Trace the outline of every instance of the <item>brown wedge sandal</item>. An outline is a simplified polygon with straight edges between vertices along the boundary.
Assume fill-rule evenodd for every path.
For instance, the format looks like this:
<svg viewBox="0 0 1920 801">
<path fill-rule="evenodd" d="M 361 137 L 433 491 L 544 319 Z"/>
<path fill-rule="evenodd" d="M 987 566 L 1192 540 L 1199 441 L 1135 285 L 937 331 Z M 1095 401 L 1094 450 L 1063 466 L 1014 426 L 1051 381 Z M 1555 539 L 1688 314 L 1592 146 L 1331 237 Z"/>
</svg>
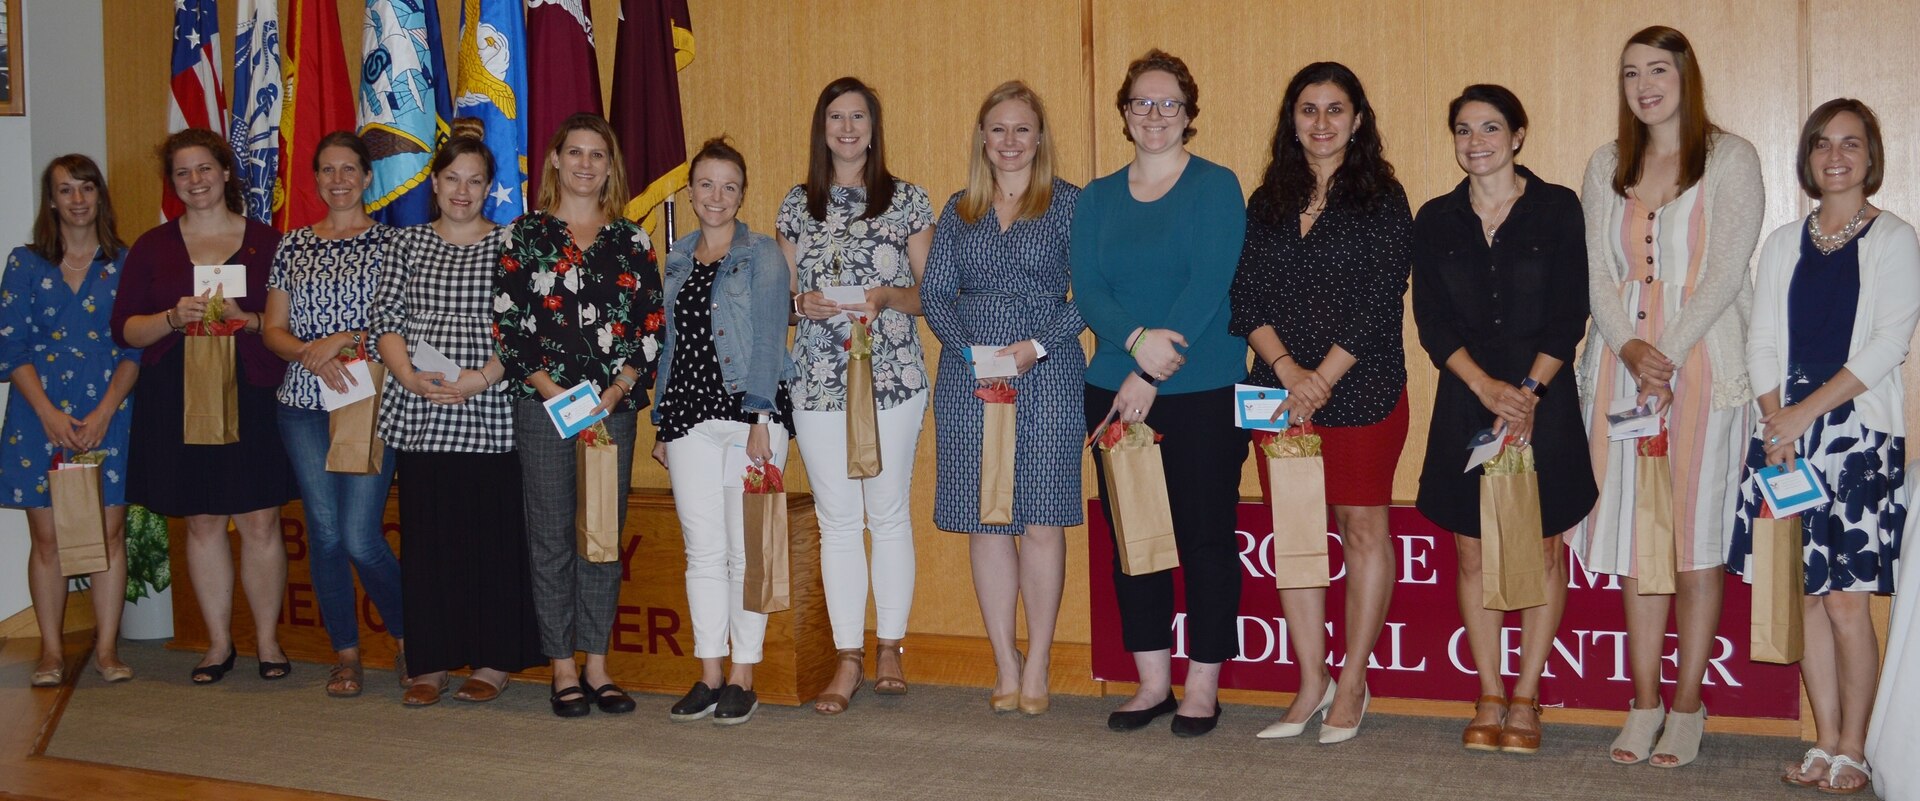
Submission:
<svg viewBox="0 0 1920 801">
<path fill-rule="evenodd" d="M 1480 706 L 1490 704 L 1501 708 L 1499 723 L 1471 724 L 1466 727 L 1462 734 L 1462 744 L 1468 750 L 1491 752 L 1501 751 L 1500 743 L 1506 711 L 1509 705 L 1508 701 L 1504 696 L 1488 694 L 1480 697 L 1475 704 L 1476 717 Z"/>
<path fill-rule="evenodd" d="M 876 650 L 876 677 L 874 683 L 874 692 L 879 695 L 896 696 L 909 694 L 909 686 L 904 677 L 904 667 L 903 660 L 904 648 L 900 640 L 890 641 L 877 641 Z M 891 651 L 900 665 L 901 675 L 886 675 L 879 672 L 880 654 Z"/>
<path fill-rule="evenodd" d="M 851 690 L 845 695 L 834 693 L 822 693 L 814 699 L 813 705 L 815 713 L 827 716 L 834 716 L 844 713 L 850 705 L 851 700 L 865 684 L 864 667 L 864 649 L 842 649 L 835 651 L 838 663 L 853 663 L 857 670 L 857 679 Z"/>
</svg>

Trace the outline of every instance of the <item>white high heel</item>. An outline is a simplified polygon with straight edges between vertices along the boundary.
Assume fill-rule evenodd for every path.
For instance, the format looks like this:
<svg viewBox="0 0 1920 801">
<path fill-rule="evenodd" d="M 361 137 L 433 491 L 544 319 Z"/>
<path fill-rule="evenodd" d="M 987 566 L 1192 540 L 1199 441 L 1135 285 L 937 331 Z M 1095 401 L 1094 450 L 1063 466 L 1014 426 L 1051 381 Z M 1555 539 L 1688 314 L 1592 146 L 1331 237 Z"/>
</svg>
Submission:
<svg viewBox="0 0 1920 801">
<path fill-rule="evenodd" d="M 1331 705 L 1337 690 L 1337 683 L 1330 679 L 1321 699 L 1310 714 L 1302 722 L 1294 723 L 1280 721 L 1270 725 L 1255 736 L 1260 739 L 1276 739 L 1296 737 L 1303 733 L 1305 729 L 1316 717 L 1324 715 Z M 1296 696 L 1296 703 L 1301 699 Z"/>
<path fill-rule="evenodd" d="M 1353 727 L 1337 727 L 1325 724 L 1324 718 L 1320 729 L 1319 740 L 1320 744 L 1335 744 L 1351 740 L 1356 736 L 1365 715 L 1367 707 L 1370 702 L 1370 688 L 1363 685 L 1363 700 L 1361 712 Z"/>
</svg>

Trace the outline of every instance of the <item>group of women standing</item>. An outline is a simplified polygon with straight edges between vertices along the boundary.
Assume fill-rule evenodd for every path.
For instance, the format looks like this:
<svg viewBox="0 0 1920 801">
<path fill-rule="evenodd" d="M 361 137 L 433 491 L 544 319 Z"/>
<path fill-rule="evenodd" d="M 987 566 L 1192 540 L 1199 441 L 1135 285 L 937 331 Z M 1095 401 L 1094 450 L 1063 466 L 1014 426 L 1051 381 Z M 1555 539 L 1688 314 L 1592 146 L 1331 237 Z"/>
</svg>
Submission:
<svg viewBox="0 0 1920 801">
<path fill-rule="evenodd" d="M 1050 645 L 1064 577 L 1063 528 L 1082 522 L 1079 437 L 1113 421 L 1159 431 L 1186 595 L 1185 693 L 1172 693 L 1173 576 L 1113 573 L 1124 638 L 1141 680 L 1107 725 L 1133 731 L 1170 712 L 1175 735 L 1202 736 L 1218 725 L 1220 666 L 1238 655 L 1239 554 L 1233 515 L 1248 440 L 1226 415 L 1235 382 L 1285 387 L 1284 411 L 1322 436 L 1328 501 L 1347 555 L 1343 670 L 1329 671 L 1325 589 L 1280 592 L 1301 677 L 1297 701 L 1261 738 L 1298 737 L 1318 716 L 1323 744 L 1355 737 L 1371 700 L 1365 673 L 1395 582 L 1386 511 L 1409 424 L 1402 302 L 1410 280 L 1419 345 L 1440 372 L 1417 506 L 1457 537 L 1459 604 L 1483 692 L 1461 740 L 1467 748 L 1531 754 L 1541 746 L 1540 681 L 1565 602 L 1565 537 L 1590 571 L 1621 576 L 1634 701 L 1610 757 L 1674 768 L 1696 759 L 1706 717 L 1700 687 L 1718 621 L 1723 567 L 1745 573 L 1761 505 L 1752 474 L 1805 457 L 1837 502 L 1800 518 L 1807 562 L 1805 677 L 1821 740 L 1783 779 L 1849 793 L 1867 785 L 1864 745 L 1877 668 L 1866 594 L 1891 591 L 1905 513 L 1901 363 L 1920 308 L 1920 246 L 1910 225 L 1868 203 L 1885 168 L 1877 120 L 1858 100 L 1831 101 L 1805 123 L 1797 171 L 1816 212 L 1770 236 L 1749 281 L 1765 200 L 1755 148 L 1707 121 L 1699 66 L 1680 32 L 1654 26 L 1629 39 L 1619 62 L 1619 137 L 1593 154 L 1579 197 L 1518 164 L 1530 126 L 1520 99 L 1500 85 L 1469 85 L 1446 111 L 1462 182 L 1412 213 L 1359 76 L 1337 62 L 1310 63 L 1286 84 L 1264 175 L 1247 203 L 1232 172 L 1191 152 L 1200 88 L 1183 61 L 1157 49 L 1131 63 L 1114 101 L 1133 160 L 1081 189 L 1054 176 L 1055 145 L 1040 96 L 1017 80 L 997 87 L 979 107 L 966 184 L 935 217 L 927 192 L 889 172 L 879 96 L 854 77 L 829 83 L 814 106 L 806 180 L 786 194 L 770 237 L 737 219 L 748 184 L 746 157 L 720 137 L 692 157 L 689 195 L 700 227 L 676 243 L 660 271 L 645 233 L 619 215 L 625 167 L 604 119 L 576 114 L 548 144 L 538 209 L 501 228 L 478 213 L 495 165 L 474 132 L 460 127 L 432 160 L 436 221 L 396 230 L 367 218 L 368 152 L 352 133 L 330 134 L 312 158 L 328 217 L 284 236 L 240 216 L 232 155 L 216 135 L 190 130 L 169 138 L 160 155 L 187 213 L 122 250 L 100 172 L 82 156 L 49 165 L 33 245 L 16 250 L 6 277 L 4 360 L 26 410 L 7 419 L 6 503 L 33 508 L 35 605 L 58 632 L 58 582 L 41 472 L 55 450 L 107 450 L 107 505 L 133 501 L 188 520 L 188 563 L 212 639 L 193 679 L 217 682 L 231 668 L 229 519 L 242 535 L 239 568 L 255 618 L 263 679 L 292 671 L 273 638 L 285 568 L 274 511 L 297 493 L 306 499 L 317 593 L 338 660 L 328 693 L 361 692 L 351 564 L 404 653 L 405 703 L 435 704 L 454 669 L 473 668 L 457 699 L 490 701 L 512 672 L 547 662 L 556 715 L 633 709 L 605 663 L 620 572 L 573 551 L 574 446 L 551 427 L 541 401 L 592 381 L 620 458 L 622 492 L 650 379 L 655 458 L 668 468 L 687 551 L 686 583 L 701 679 L 669 710 L 675 719 L 749 720 L 767 616 L 745 609 L 741 464 L 784 466 L 791 436 L 807 461 L 821 529 L 821 570 L 838 661 L 815 712 L 842 714 L 865 684 L 866 603 L 876 609 L 875 693 L 907 693 L 902 654 L 916 572 L 909 500 L 914 450 L 931 394 L 940 447 L 936 524 L 968 535 L 975 588 L 997 669 L 993 711 L 1046 712 Z M 1459 469 L 1471 436 L 1483 429 L 1536 449 L 1549 600 L 1523 613 L 1519 674 L 1510 692 L 1499 672 L 1502 614 L 1482 608 L 1478 472 Z M 181 445 L 182 328 L 204 319 L 209 299 L 191 291 L 193 265 L 245 263 L 250 291 L 223 313 L 238 324 L 240 442 L 223 446 Z M 1669 596 L 1638 593 L 1639 442 L 1609 440 L 1608 413 L 1651 403 L 1670 451 L 1679 638 L 1672 706 L 1660 694 Z M 367 476 L 327 473 L 320 387 L 346 388 L 340 352 L 359 348 L 387 366 L 381 470 Z M 984 383 L 1015 389 L 1017 450 L 1011 522 L 983 524 L 978 498 Z M 868 330 L 880 471 L 846 475 L 852 327 Z M 396 562 L 378 526 L 396 467 L 408 558 Z M 131 676 L 113 655 L 113 614 L 102 613 L 97 665 L 109 679 Z M 914 317 L 924 315 L 944 348 L 930 377 Z M 979 348 L 1013 361 L 1013 377 L 976 378 Z M 59 681 L 59 636 L 49 636 L 36 680 Z M 428 349 L 460 366 L 453 374 L 417 367 Z M 1016 648 L 1016 610 L 1025 605 L 1028 651 Z M 118 538 L 105 586 L 125 580 Z"/>
</svg>

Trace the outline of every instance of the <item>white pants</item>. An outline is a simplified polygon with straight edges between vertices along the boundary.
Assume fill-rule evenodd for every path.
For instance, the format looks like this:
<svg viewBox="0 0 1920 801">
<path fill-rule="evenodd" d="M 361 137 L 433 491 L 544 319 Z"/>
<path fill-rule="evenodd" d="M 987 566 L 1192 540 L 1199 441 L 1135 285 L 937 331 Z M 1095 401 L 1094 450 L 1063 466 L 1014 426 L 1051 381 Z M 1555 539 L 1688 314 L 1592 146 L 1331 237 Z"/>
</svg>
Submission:
<svg viewBox="0 0 1920 801">
<path fill-rule="evenodd" d="M 725 475 L 725 456 L 729 448 L 745 446 L 751 426 L 742 422 L 707 420 L 666 445 L 668 472 L 686 551 L 686 589 L 694 639 L 694 653 L 697 658 L 719 658 L 729 656 L 729 634 L 733 664 L 758 664 L 762 659 L 767 615 L 743 610 L 745 560 L 742 477 Z M 774 463 L 784 470 L 787 457 L 788 434 L 784 427 L 776 424 L 767 426 Z"/>
<path fill-rule="evenodd" d="M 895 640 L 905 637 L 914 590 L 915 564 L 910 498 L 912 468 L 928 395 L 923 391 L 897 407 L 877 411 L 877 424 L 883 471 L 868 479 L 847 479 L 845 412 L 794 411 L 794 426 L 813 494 L 821 539 L 821 573 L 834 641 L 837 649 L 863 649 L 869 574 L 863 529 L 872 532 L 871 580 L 878 639 Z"/>
</svg>

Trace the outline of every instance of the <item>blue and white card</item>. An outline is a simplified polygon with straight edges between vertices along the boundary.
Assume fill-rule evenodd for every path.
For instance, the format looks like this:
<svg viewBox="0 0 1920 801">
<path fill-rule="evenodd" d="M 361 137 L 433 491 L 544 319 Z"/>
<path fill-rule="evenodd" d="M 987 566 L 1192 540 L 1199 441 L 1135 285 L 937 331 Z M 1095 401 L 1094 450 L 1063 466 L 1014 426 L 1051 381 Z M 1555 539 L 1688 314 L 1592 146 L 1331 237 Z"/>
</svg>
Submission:
<svg viewBox="0 0 1920 801">
<path fill-rule="evenodd" d="M 1271 418 L 1287 396 L 1287 390 L 1242 384 L 1235 384 L 1235 403 L 1236 425 L 1244 429 L 1274 431 L 1281 431 L 1287 428 L 1290 414 L 1282 414 L 1277 421 Z"/>
<path fill-rule="evenodd" d="M 1469 459 L 1463 472 L 1468 472 L 1497 456 L 1504 444 L 1504 437 L 1496 436 L 1493 429 L 1489 428 L 1476 433 L 1468 442 Z"/>
<path fill-rule="evenodd" d="M 600 391 L 590 382 L 583 382 L 562 393 L 544 401 L 544 407 L 562 439 L 571 438 L 609 415 L 605 410 L 595 411 L 600 402 Z"/>
<path fill-rule="evenodd" d="M 1809 461 L 1803 458 L 1796 458 L 1790 466 L 1768 465 L 1755 474 L 1763 498 L 1774 518 L 1780 519 L 1826 505 L 1830 498 L 1823 483 L 1814 472 Z"/>
</svg>

